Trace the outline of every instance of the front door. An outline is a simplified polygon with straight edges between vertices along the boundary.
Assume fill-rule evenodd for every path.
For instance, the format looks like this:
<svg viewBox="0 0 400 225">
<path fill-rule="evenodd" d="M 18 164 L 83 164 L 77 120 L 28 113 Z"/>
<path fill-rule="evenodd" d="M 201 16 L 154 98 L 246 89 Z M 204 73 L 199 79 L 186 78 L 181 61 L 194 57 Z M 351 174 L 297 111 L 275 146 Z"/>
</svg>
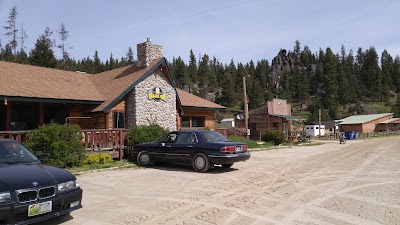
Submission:
<svg viewBox="0 0 400 225">
<path fill-rule="evenodd" d="M 191 153 L 197 144 L 194 134 L 191 132 L 174 132 L 167 135 L 164 139 L 161 144 L 161 150 L 157 154 L 156 159 L 163 161 L 179 163 L 186 163 L 190 162 Z"/>
</svg>

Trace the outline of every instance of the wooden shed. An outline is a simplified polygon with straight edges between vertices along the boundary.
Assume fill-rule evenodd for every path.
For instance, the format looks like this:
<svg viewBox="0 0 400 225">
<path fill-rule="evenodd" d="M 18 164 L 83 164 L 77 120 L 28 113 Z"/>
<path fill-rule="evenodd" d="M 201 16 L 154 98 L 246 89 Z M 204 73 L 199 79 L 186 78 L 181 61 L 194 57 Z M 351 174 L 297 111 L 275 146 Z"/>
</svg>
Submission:
<svg viewBox="0 0 400 225">
<path fill-rule="evenodd" d="M 262 135 L 268 130 L 278 130 L 283 132 L 287 136 L 294 131 L 293 121 L 297 121 L 301 123 L 306 119 L 291 115 L 291 104 L 283 99 L 278 99 L 274 98 L 274 99 L 261 106 L 256 108 L 249 111 L 248 125 L 250 130 L 250 138 L 252 139 L 259 140 Z M 237 127 L 244 127 L 243 122 L 241 121 L 236 121 Z"/>
<path fill-rule="evenodd" d="M 342 119 L 339 124 L 340 128 L 340 132 L 351 132 L 353 131 L 363 133 L 365 133 L 387 131 L 388 125 L 390 124 L 394 124 L 400 120 L 400 119 L 393 119 L 393 113 L 383 113 L 381 114 L 358 115 L 352 116 Z"/>
</svg>

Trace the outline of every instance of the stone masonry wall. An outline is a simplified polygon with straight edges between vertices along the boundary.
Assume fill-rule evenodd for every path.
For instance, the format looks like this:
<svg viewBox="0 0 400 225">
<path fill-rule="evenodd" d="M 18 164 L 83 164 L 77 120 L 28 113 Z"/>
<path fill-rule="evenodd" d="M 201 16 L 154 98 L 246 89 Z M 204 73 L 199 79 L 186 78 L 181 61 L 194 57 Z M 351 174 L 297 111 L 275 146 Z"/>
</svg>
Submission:
<svg viewBox="0 0 400 225">
<path fill-rule="evenodd" d="M 146 42 L 138 44 L 137 45 L 137 58 L 138 58 L 137 62 L 137 66 L 140 67 L 145 67 L 149 66 L 150 62 L 156 59 L 164 57 L 163 56 L 163 47 L 159 45 L 155 44 L 151 42 L 150 38 L 148 38 Z"/>
<path fill-rule="evenodd" d="M 177 129 L 176 118 L 176 92 L 169 82 L 164 74 L 158 69 L 151 75 L 136 86 L 132 92 L 128 94 L 126 103 L 127 121 L 128 129 L 134 125 L 148 125 L 152 123 L 155 123 L 171 131 Z M 161 100 L 157 101 L 153 99 L 149 99 L 149 93 L 156 87 L 161 89 L 166 95 L 166 101 Z"/>
</svg>

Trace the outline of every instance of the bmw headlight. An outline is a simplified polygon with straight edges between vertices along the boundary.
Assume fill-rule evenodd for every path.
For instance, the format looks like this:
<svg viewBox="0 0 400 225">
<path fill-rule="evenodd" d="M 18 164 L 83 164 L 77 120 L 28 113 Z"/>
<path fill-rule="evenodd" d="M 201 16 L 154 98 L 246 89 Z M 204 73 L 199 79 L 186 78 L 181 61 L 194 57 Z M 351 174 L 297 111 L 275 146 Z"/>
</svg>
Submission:
<svg viewBox="0 0 400 225">
<path fill-rule="evenodd" d="M 58 184 L 58 191 L 61 192 L 67 191 L 73 189 L 77 187 L 76 181 L 69 181 L 67 182 Z"/>
<path fill-rule="evenodd" d="M 11 201 L 11 196 L 10 192 L 3 192 L 1 193 L 0 194 L 0 202 L 6 202 Z"/>
</svg>

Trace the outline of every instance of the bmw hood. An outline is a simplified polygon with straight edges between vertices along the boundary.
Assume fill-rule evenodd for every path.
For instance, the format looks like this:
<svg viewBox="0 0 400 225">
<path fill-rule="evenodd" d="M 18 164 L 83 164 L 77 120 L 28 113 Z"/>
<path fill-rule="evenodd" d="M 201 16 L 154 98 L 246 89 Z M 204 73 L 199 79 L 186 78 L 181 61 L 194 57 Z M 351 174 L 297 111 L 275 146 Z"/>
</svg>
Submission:
<svg viewBox="0 0 400 225">
<path fill-rule="evenodd" d="M 56 184 L 72 180 L 76 180 L 74 176 L 65 170 L 45 165 L 33 163 L 28 164 L 4 164 L 0 165 L 0 192 L 12 190 L 24 189 L 38 187 L 56 185 Z"/>
</svg>

